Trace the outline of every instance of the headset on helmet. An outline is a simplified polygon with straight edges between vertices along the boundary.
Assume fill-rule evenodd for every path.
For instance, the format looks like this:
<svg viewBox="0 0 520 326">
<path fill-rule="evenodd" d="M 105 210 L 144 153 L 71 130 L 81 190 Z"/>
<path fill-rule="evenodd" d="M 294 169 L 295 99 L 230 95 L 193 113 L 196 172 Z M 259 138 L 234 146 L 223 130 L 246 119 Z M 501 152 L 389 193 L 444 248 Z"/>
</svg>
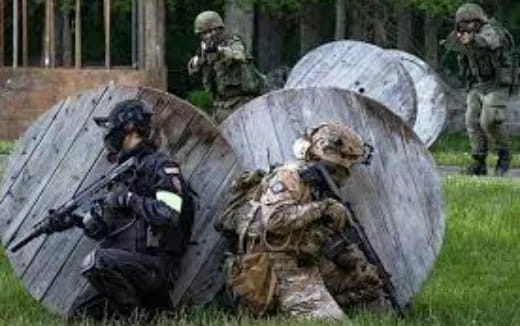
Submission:
<svg viewBox="0 0 520 326">
<path fill-rule="evenodd" d="M 95 123 L 100 127 L 105 129 L 106 131 L 104 138 L 105 145 L 110 152 L 116 153 L 121 151 L 124 138 L 127 132 L 131 130 L 136 130 L 145 138 L 149 137 L 151 130 L 151 119 L 152 113 L 142 101 L 136 100 L 126 100 L 115 105 L 110 114 L 106 117 L 94 117 Z"/>
</svg>

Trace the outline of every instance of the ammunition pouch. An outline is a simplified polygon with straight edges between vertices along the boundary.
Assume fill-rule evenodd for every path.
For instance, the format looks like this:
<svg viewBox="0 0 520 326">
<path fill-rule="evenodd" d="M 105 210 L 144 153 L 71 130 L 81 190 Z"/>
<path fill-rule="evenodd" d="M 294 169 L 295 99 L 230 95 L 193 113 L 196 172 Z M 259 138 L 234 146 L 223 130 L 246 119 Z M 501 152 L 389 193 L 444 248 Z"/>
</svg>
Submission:
<svg viewBox="0 0 520 326">
<path fill-rule="evenodd" d="M 502 67 L 497 69 L 497 75 L 498 83 L 502 86 L 519 86 L 520 84 L 520 68 L 518 67 Z"/>
<path fill-rule="evenodd" d="M 251 95 L 257 95 L 260 90 L 260 74 L 257 70 L 253 63 L 252 58 L 247 58 L 245 62 L 241 64 L 240 73 L 241 85 L 241 89 L 244 94 Z"/>
<path fill-rule="evenodd" d="M 274 307 L 274 298 L 277 286 L 277 276 L 274 270 L 272 260 L 270 254 L 266 252 L 259 252 L 255 253 L 249 253 L 235 256 L 229 267 L 229 273 L 228 278 L 230 287 L 240 298 L 241 302 L 257 315 L 260 315 L 270 310 Z"/>
</svg>

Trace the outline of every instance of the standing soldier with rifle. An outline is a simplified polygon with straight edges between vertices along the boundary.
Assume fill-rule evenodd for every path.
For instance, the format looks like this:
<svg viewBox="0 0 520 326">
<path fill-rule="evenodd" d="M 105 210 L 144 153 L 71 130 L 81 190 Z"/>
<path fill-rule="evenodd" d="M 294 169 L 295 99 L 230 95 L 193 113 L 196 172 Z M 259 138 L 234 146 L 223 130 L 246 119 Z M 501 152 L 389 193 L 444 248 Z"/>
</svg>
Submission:
<svg viewBox="0 0 520 326">
<path fill-rule="evenodd" d="M 213 102 L 212 115 L 217 124 L 221 122 L 237 108 L 259 95 L 262 77 L 255 67 L 242 39 L 236 35 L 229 36 L 224 33 L 224 23 L 219 14 L 213 11 L 204 11 L 197 16 L 194 23 L 195 34 L 200 37 L 201 42 L 199 53 L 190 60 L 188 64 L 189 75 L 200 74 L 204 88 L 213 94 Z"/>
<path fill-rule="evenodd" d="M 350 309 L 364 307 L 391 309 L 395 301 L 393 288 L 383 266 L 370 246 L 362 228 L 346 205 L 338 196 L 336 184 L 342 182 L 349 174 L 352 166 L 363 161 L 368 164 L 373 150 L 354 131 L 339 123 L 324 123 L 295 143 L 294 152 L 299 161 L 278 167 L 269 173 L 258 171 L 244 173 L 233 185 L 231 198 L 226 210 L 220 217 L 216 227 L 234 241 L 233 252 L 227 263 L 229 285 L 242 304 L 255 314 L 279 312 L 305 318 L 321 318 L 342 319 Z"/>
<path fill-rule="evenodd" d="M 65 231 L 75 226 L 82 228 L 87 236 L 99 242 L 97 248 L 85 257 L 81 267 L 82 276 L 88 280 L 89 285 L 73 304 L 72 315 L 85 315 L 92 318 L 101 319 L 110 316 L 130 317 L 138 309 L 152 310 L 169 308 L 170 304 L 169 295 L 174 274 L 184 253 L 190 237 L 193 218 L 192 203 L 188 186 L 184 183 L 179 166 L 166 154 L 158 151 L 150 140 L 152 114 L 141 101 L 129 100 L 117 104 L 108 117 L 93 118 L 98 125 L 106 130 L 104 142 L 110 157 L 117 161 L 117 166 L 105 177 L 50 214 L 40 225 L 34 233 L 12 248 L 17 250 L 37 234 Z"/>
<path fill-rule="evenodd" d="M 469 90 L 467 98 L 466 125 L 472 149 L 472 156 L 474 163 L 469 167 L 467 172 L 472 175 L 487 175 L 486 159 L 490 144 L 494 142 L 498 157 L 495 169 L 495 175 L 502 176 L 508 171 L 511 158 L 507 134 L 504 128 L 504 123 L 506 119 L 509 96 L 518 83 L 517 63 L 514 53 L 514 40 L 509 32 L 492 19 L 488 18 L 480 6 L 472 3 L 466 3 L 457 10 L 455 18 L 455 30 L 450 37 L 450 41 L 455 43 L 459 53 L 458 60 L 461 73 L 466 80 Z"/>
</svg>

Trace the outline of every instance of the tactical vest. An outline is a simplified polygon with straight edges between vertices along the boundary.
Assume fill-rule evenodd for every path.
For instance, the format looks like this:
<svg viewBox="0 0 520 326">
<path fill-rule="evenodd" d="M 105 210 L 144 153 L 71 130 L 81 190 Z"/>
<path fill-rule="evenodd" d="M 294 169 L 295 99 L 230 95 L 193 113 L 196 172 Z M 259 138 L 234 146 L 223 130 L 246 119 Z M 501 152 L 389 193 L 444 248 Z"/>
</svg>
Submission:
<svg viewBox="0 0 520 326">
<path fill-rule="evenodd" d="M 502 46 L 500 49 L 494 51 L 489 49 L 483 48 L 471 47 L 466 54 L 468 59 L 470 78 L 479 83 L 485 83 L 492 82 L 500 86 L 504 86 L 517 85 L 519 80 L 518 77 L 518 62 L 515 55 L 515 43 L 511 34 L 495 20 L 492 20 L 486 24 L 493 26 L 499 35 Z"/>
<path fill-rule="evenodd" d="M 183 191 L 182 195 L 183 201 L 181 209 L 180 228 L 161 228 L 152 226 L 142 217 L 137 216 L 129 209 L 120 209 L 105 213 L 111 215 L 104 218 L 109 221 L 109 233 L 100 244 L 102 248 L 114 248 L 142 254 L 161 256 L 181 256 L 185 251 L 189 241 L 194 217 L 194 206 L 192 194 L 188 185 L 183 182 L 182 187 Z M 139 158 L 135 176 L 130 180 L 124 182 L 130 191 L 142 196 L 155 198 L 156 190 L 157 166 L 169 158 L 163 153 L 150 150 Z"/>
<path fill-rule="evenodd" d="M 253 58 L 247 53 L 245 62 L 239 62 L 231 60 L 221 59 L 212 59 L 211 56 L 216 56 L 216 54 L 209 54 L 209 64 L 202 67 L 202 76 L 204 87 L 212 92 L 218 100 L 223 100 L 237 96 L 246 95 L 257 95 L 260 90 L 260 75 L 253 63 Z M 230 36 L 225 39 L 222 44 L 224 46 L 230 46 L 236 42 L 244 43 L 239 36 Z"/>
</svg>

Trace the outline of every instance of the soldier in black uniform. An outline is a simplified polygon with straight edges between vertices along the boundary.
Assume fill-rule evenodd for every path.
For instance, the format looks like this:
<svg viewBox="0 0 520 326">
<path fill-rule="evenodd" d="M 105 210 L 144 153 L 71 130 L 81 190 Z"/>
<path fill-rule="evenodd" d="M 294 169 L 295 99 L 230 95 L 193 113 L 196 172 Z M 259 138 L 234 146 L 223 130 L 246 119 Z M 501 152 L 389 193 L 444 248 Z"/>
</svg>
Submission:
<svg viewBox="0 0 520 326">
<path fill-rule="evenodd" d="M 81 273 L 88 281 L 89 285 L 75 302 L 72 308 L 72 315 L 82 314 L 96 319 L 100 319 L 112 314 L 127 317 L 137 310 L 164 309 L 169 307 L 169 294 L 176 269 L 189 241 L 193 219 L 193 208 L 189 190 L 182 177 L 179 166 L 166 154 L 161 152 L 149 141 L 151 130 L 151 113 L 141 101 L 129 100 L 117 104 L 108 117 L 94 118 L 97 125 L 105 129 L 104 143 L 111 156 L 120 164 L 131 158 L 136 158 L 136 171 L 114 186 L 103 199 L 95 204 L 90 211 L 82 217 L 82 226 L 87 236 L 99 241 L 99 246 L 84 258 Z"/>
</svg>

